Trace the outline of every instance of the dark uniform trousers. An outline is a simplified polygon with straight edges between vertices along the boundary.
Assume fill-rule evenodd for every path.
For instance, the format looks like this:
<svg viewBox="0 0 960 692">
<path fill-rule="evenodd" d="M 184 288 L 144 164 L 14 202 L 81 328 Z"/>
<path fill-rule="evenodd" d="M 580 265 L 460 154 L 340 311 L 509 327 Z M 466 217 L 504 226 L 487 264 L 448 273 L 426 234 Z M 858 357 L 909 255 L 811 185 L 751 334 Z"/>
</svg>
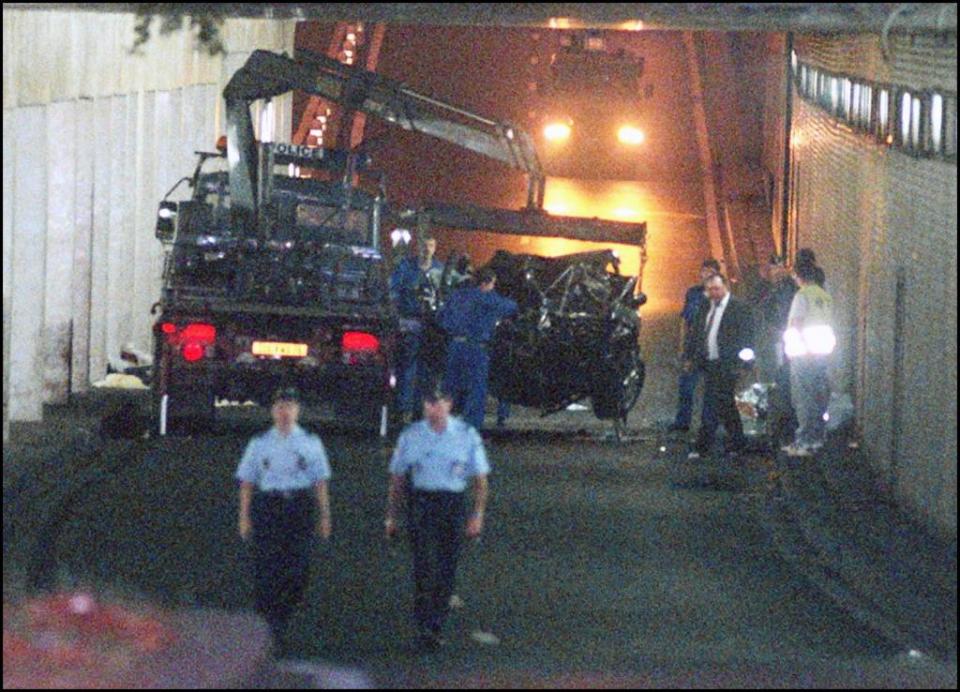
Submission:
<svg viewBox="0 0 960 692">
<path fill-rule="evenodd" d="M 463 493 L 447 492 L 433 492 L 413 490 L 409 507 L 409 524 L 414 560 L 415 601 L 414 608 L 416 624 L 419 632 L 439 634 L 449 612 L 449 600 L 454 591 L 456 569 L 462 546 L 465 516 L 465 501 Z"/>
<path fill-rule="evenodd" d="M 405 331 L 401 330 L 399 347 L 397 357 L 397 370 L 399 374 L 397 386 L 399 409 L 402 413 L 412 413 L 416 414 L 421 396 L 420 388 L 421 382 L 424 378 L 421 372 L 420 354 L 423 337 L 422 326 Z"/>
<path fill-rule="evenodd" d="M 792 405 L 790 363 L 785 358 L 783 363 L 776 368 L 774 382 L 775 386 L 770 394 L 768 421 L 768 431 L 771 438 L 771 443 L 776 450 L 782 444 L 792 442 L 798 424 L 796 415 Z"/>
<path fill-rule="evenodd" d="M 479 432 L 483 428 L 490 359 L 486 342 L 475 341 L 464 337 L 456 337 L 451 341 L 448 352 L 445 379 L 445 384 L 453 396 L 454 410 L 462 413 L 463 418 Z"/>
<path fill-rule="evenodd" d="M 255 608 L 267 621 L 275 635 L 281 634 L 291 613 L 301 603 L 309 575 L 309 557 L 314 525 L 314 492 L 310 489 L 288 492 L 256 492 L 251 507 L 253 533 L 255 588 Z"/>
<path fill-rule="evenodd" d="M 727 433 L 727 451 L 741 451 L 746 445 L 741 419 L 735 403 L 735 389 L 738 377 L 737 369 L 724 365 L 721 361 L 707 361 L 703 366 L 705 377 L 704 406 L 705 411 L 709 402 L 712 406 L 713 415 L 704 417 L 696 443 L 696 450 L 702 454 L 708 453 L 714 442 L 717 427 L 722 423 Z"/>
</svg>

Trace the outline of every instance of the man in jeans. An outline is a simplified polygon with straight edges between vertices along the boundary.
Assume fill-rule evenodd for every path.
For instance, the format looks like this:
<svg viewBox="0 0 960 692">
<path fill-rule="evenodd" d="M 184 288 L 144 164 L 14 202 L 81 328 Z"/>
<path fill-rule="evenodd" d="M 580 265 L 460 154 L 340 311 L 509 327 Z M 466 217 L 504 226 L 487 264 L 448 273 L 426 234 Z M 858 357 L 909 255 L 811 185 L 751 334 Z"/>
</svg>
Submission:
<svg viewBox="0 0 960 692">
<path fill-rule="evenodd" d="M 679 354 L 682 360 L 687 336 L 691 331 L 695 317 L 701 305 L 707 301 L 704 283 L 710 277 L 720 272 L 719 262 L 714 259 L 706 259 L 702 264 L 700 270 L 700 282 L 692 286 L 687 290 L 683 309 L 681 313 L 681 322 Z M 678 406 L 674 422 L 667 429 L 671 432 L 686 432 L 690 430 L 695 392 L 700 376 L 699 368 L 682 368 L 678 383 Z M 712 410 L 708 407 L 709 401 L 705 399 L 702 414 L 702 419 L 708 419 L 712 414 Z"/>
<path fill-rule="evenodd" d="M 437 243 L 433 237 L 422 238 L 422 244 L 418 254 L 407 256 L 399 262 L 390 279 L 391 296 L 399 314 L 399 345 L 397 361 L 397 391 L 398 413 L 402 419 L 416 414 L 419 408 L 425 376 L 424 353 L 425 331 L 424 294 L 436 289 L 444 267 L 435 257 Z"/>
<path fill-rule="evenodd" d="M 783 336 L 786 329 L 790 308 L 798 287 L 781 257 L 773 256 L 768 267 L 769 289 L 760 301 L 760 311 L 763 321 L 762 339 L 759 343 L 761 352 L 761 376 L 770 379 L 775 385 L 770 393 L 768 421 L 768 430 L 772 443 L 777 447 L 793 439 L 797 424 L 790 396 L 790 366 L 783 350 Z"/>
<path fill-rule="evenodd" d="M 819 273 L 817 267 L 810 263 L 797 263 L 795 275 L 799 289 L 792 302 L 784 339 L 784 350 L 790 361 L 791 383 L 791 398 L 799 422 L 794 443 L 781 449 L 791 456 L 808 456 L 823 445 L 826 429 L 825 415 L 829 401 L 829 386 L 828 371 L 829 359 L 836 346 L 836 339 L 832 326 L 832 298 L 818 283 Z"/>
</svg>

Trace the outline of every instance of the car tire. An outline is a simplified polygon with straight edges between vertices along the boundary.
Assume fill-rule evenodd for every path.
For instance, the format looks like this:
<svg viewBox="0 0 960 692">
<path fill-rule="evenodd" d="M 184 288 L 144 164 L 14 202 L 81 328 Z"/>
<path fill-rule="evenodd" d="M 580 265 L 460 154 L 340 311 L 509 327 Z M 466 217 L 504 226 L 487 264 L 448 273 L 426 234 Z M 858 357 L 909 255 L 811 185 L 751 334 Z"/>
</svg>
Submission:
<svg viewBox="0 0 960 692">
<path fill-rule="evenodd" d="M 638 349 L 629 353 L 627 363 L 617 367 L 608 364 L 603 367 L 597 379 L 592 397 L 593 410 L 596 417 L 600 419 L 618 419 L 624 421 L 638 400 L 645 381 L 645 362 L 640 358 Z"/>
</svg>

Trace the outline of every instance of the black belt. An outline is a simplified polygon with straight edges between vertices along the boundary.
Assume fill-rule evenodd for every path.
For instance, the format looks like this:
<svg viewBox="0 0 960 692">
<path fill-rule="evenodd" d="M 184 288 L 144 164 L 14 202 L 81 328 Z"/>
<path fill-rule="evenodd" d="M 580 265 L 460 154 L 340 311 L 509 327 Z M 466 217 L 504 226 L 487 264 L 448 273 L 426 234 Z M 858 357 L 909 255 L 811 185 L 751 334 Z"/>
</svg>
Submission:
<svg viewBox="0 0 960 692">
<path fill-rule="evenodd" d="M 301 497 L 310 493 L 310 488 L 300 488 L 302 489 L 284 490 L 274 490 L 268 491 L 258 490 L 257 494 L 263 497 L 270 498 L 289 500 Z"/>
<path fill-rule="evenodd" d="M 412 492 L 415 495 L 430 497 L 459 496 L 463 496 L 465 491 L 434 490 L 424 490 L 414 487 Z"/>
<path fill-rule="evenodd" d="M 489 345 L 489 341 L 481 341 L 467 337 L 463 336 L 456 336 L 452 338 L 454 342 L 464 343 L 468 343 L 474 345 L 480 346 L 485 348 Z"/>
</svg>

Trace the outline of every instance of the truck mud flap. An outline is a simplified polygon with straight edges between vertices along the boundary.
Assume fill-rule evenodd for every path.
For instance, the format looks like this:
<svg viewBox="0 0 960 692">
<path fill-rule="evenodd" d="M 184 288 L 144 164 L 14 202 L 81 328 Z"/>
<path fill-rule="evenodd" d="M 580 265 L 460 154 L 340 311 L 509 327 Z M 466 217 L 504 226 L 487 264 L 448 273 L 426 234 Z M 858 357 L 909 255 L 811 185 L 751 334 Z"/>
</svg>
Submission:
<svg viewBox="0 0 960 692">
<path fill-rule="evenodd" d="M 155 414 L 156 432 L 161 435 L 211 432 L 215 422 L 215 409 L 212 389 L 205 387 L 177 387 L 158 397 L 155 403 L 156 410 Z"/>
</svg>

